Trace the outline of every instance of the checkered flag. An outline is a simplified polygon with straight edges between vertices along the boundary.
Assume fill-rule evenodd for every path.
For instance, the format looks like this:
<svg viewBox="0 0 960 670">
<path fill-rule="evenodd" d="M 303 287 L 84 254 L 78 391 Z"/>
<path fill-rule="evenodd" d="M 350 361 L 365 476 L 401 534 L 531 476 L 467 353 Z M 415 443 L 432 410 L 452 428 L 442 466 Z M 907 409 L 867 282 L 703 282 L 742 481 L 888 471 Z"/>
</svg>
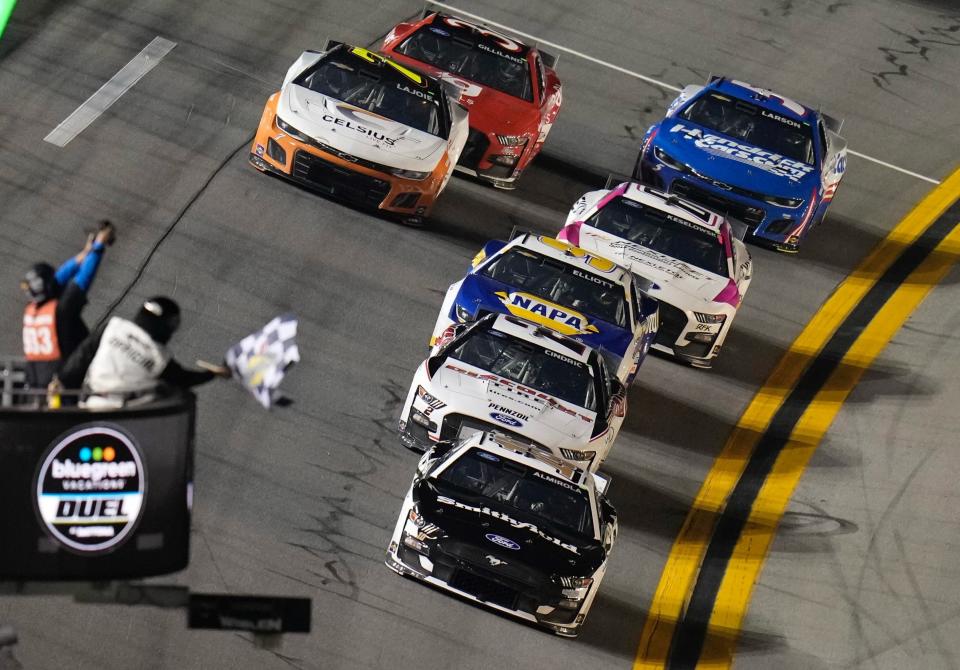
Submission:
<svg viewBox="0 0 960 670">
<path fill-rule="evenodd" d="M 239 380 L 256 398 L 267 410 L 281 398 L 279 386 L 287 369 L 299 360 L 299 352 L 295 340 L 298 324 L 296 317 L 292 314 L 285 314 L 275 318 L 260 330 L 246 337 L 227 351 L 225 361 L 235 379 Z"/>
</svg>

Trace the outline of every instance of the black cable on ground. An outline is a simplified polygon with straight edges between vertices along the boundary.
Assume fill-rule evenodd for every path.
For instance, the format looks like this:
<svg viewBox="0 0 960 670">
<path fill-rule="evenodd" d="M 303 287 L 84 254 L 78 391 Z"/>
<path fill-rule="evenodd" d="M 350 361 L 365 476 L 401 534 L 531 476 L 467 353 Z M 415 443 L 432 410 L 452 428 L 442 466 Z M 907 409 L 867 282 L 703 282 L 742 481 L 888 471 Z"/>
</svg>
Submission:
<svg viewBox="0 0 960 670">
<path fill-rule="evenodd" d="M 113 302 L 109 306 L 104 314 L 97 323 L 98 328 L 109 318 L 113 312 L 126 297 L 143 276 L 146 268 L 162 244 L 173 231 L 193 205 L 205 191 L 222 169 L 242 150 L 250 145 L 255 135 L 251 135 L 225 158 L 207 178 L 198 190 L 181 209 L 175 218 L 153 245 L 148 253 L 139 266 L 133 279 Z"/>
</svg>

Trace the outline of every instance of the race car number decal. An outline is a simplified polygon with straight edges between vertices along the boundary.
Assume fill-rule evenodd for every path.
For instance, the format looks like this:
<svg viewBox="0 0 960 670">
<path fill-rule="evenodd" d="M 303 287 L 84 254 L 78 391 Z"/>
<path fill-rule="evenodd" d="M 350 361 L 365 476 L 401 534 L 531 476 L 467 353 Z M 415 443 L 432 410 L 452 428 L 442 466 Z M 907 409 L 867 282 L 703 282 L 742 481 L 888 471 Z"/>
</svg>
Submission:
<svg viewBox="0 0 960 670">
<path fill-rule="evenodd" d="M 599 333 L 599 329 L 595 325 L 591 324 L 585 315 L 562 306 L 526 293 L 497 291 L 495 294 L 511 314 L 535 323 L 549 327 L 565 335 L 573 335 L 589 333 Z"/>
<path fill-rule="evenodd" d="M 802 116 L 805 112 L 803 106 L 792 100 L 774 93 L 772 91 L 754 86 L 748 83 L 736 80 L 732 80 L 732 84 L 748 89 L 766 98 L 771 98 L 778 101 L 782 105 L 794 113 Z"/>
<path fill-rule="evenodd" d="M 479 96 L 483 90 L 480 86 L 467 81 L 447 73 L 441 73 L 439 78 L 450 82 L 457 86 L 460 90 L 461 100 L 468 103 L 472 104 L 472 100 L 466 100 L 466 98 L 474 98 Z"/>
<path fill-rule="evenodd" d="M 510 51 L 521 51 L 521 46 L 517 43 L 506 36 L 456 18 L 450 17 L 445 17 L 444 20 L 448 25 L 457 28 L 473 29 L 483 36 L 489 37 L 495 41 L 500 47 Z"/>
<path fill-rule="evenodd" d="M 366 60 L 371 63 L 384 62 L 391 66 L 412 81 L 419 85 L 424 85 L 424 80 L 420 75 L 413 71 L 387 58 L 363 48 L 355 47 L 350 52 Z"/>
<path fill-rule="evenodd" d="M 584 258 L 586 263 L 592 268 L 601 272 L 610 272 L 615 269 L 616 264 L 608 259 L 591 255 L 579 247 L 575 246 L 563 241 L 552 238 L 542 236 L 537 239 L 544 244 L 564 253 L 576 258 Z"/>
</svg>

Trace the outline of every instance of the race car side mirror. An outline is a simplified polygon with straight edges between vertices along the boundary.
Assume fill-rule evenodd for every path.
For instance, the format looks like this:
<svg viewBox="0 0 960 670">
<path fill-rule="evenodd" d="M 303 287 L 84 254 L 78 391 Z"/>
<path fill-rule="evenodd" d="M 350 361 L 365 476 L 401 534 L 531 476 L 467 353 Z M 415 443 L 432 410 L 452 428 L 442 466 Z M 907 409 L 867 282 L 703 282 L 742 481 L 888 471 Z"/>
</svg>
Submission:
<svg viewBox="0 0 960 670">
<path fill-rule="evenodd" d="M 596 473 L 591 473 L 597 491 L 599 495 L 605 497 L 608 493 L 611 482 L 612 481 L 610 477 Z M 604 500 L 604 505 L 612 510 L 612 507 Z M 607 511 L 605 507 L 604 511 Z"/>
<path fill-rule="evenodd" d="M 749 226 L 744 222 L 729 216 L 726 217 L 730 225 L 734 235 L 737 239 L 744 240 L 750 231 Z"/>
<path fill-rule="evenodd" d="M 841 131 L 845 120 L 833 117 L 826 114 L 822 114 L 824 124 L 827 130 L 838 135 Z"/>
</svg>

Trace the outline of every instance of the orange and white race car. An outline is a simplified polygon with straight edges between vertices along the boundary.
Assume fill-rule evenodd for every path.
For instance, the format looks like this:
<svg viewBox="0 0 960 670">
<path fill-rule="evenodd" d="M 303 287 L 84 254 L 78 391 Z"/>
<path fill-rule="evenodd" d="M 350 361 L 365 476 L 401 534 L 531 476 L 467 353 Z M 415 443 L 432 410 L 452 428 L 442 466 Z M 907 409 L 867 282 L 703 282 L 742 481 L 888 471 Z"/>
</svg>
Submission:
<svg viewBox="0 0 960 670">
<path fill-rule="evenodd" d="M 458 104 L 459 89 L 364 48 L 330 42 L 325 52 L 305 51 L 290 69 L 280 90 L 268 99 L 248 159 L 258 170 L 268 171 L 328 195 L 401 215 L 408 223 L 419 223 L 429 215 L 434 202 L 447 183 L 468 137 L 468 112 Z"/>
</svg>

